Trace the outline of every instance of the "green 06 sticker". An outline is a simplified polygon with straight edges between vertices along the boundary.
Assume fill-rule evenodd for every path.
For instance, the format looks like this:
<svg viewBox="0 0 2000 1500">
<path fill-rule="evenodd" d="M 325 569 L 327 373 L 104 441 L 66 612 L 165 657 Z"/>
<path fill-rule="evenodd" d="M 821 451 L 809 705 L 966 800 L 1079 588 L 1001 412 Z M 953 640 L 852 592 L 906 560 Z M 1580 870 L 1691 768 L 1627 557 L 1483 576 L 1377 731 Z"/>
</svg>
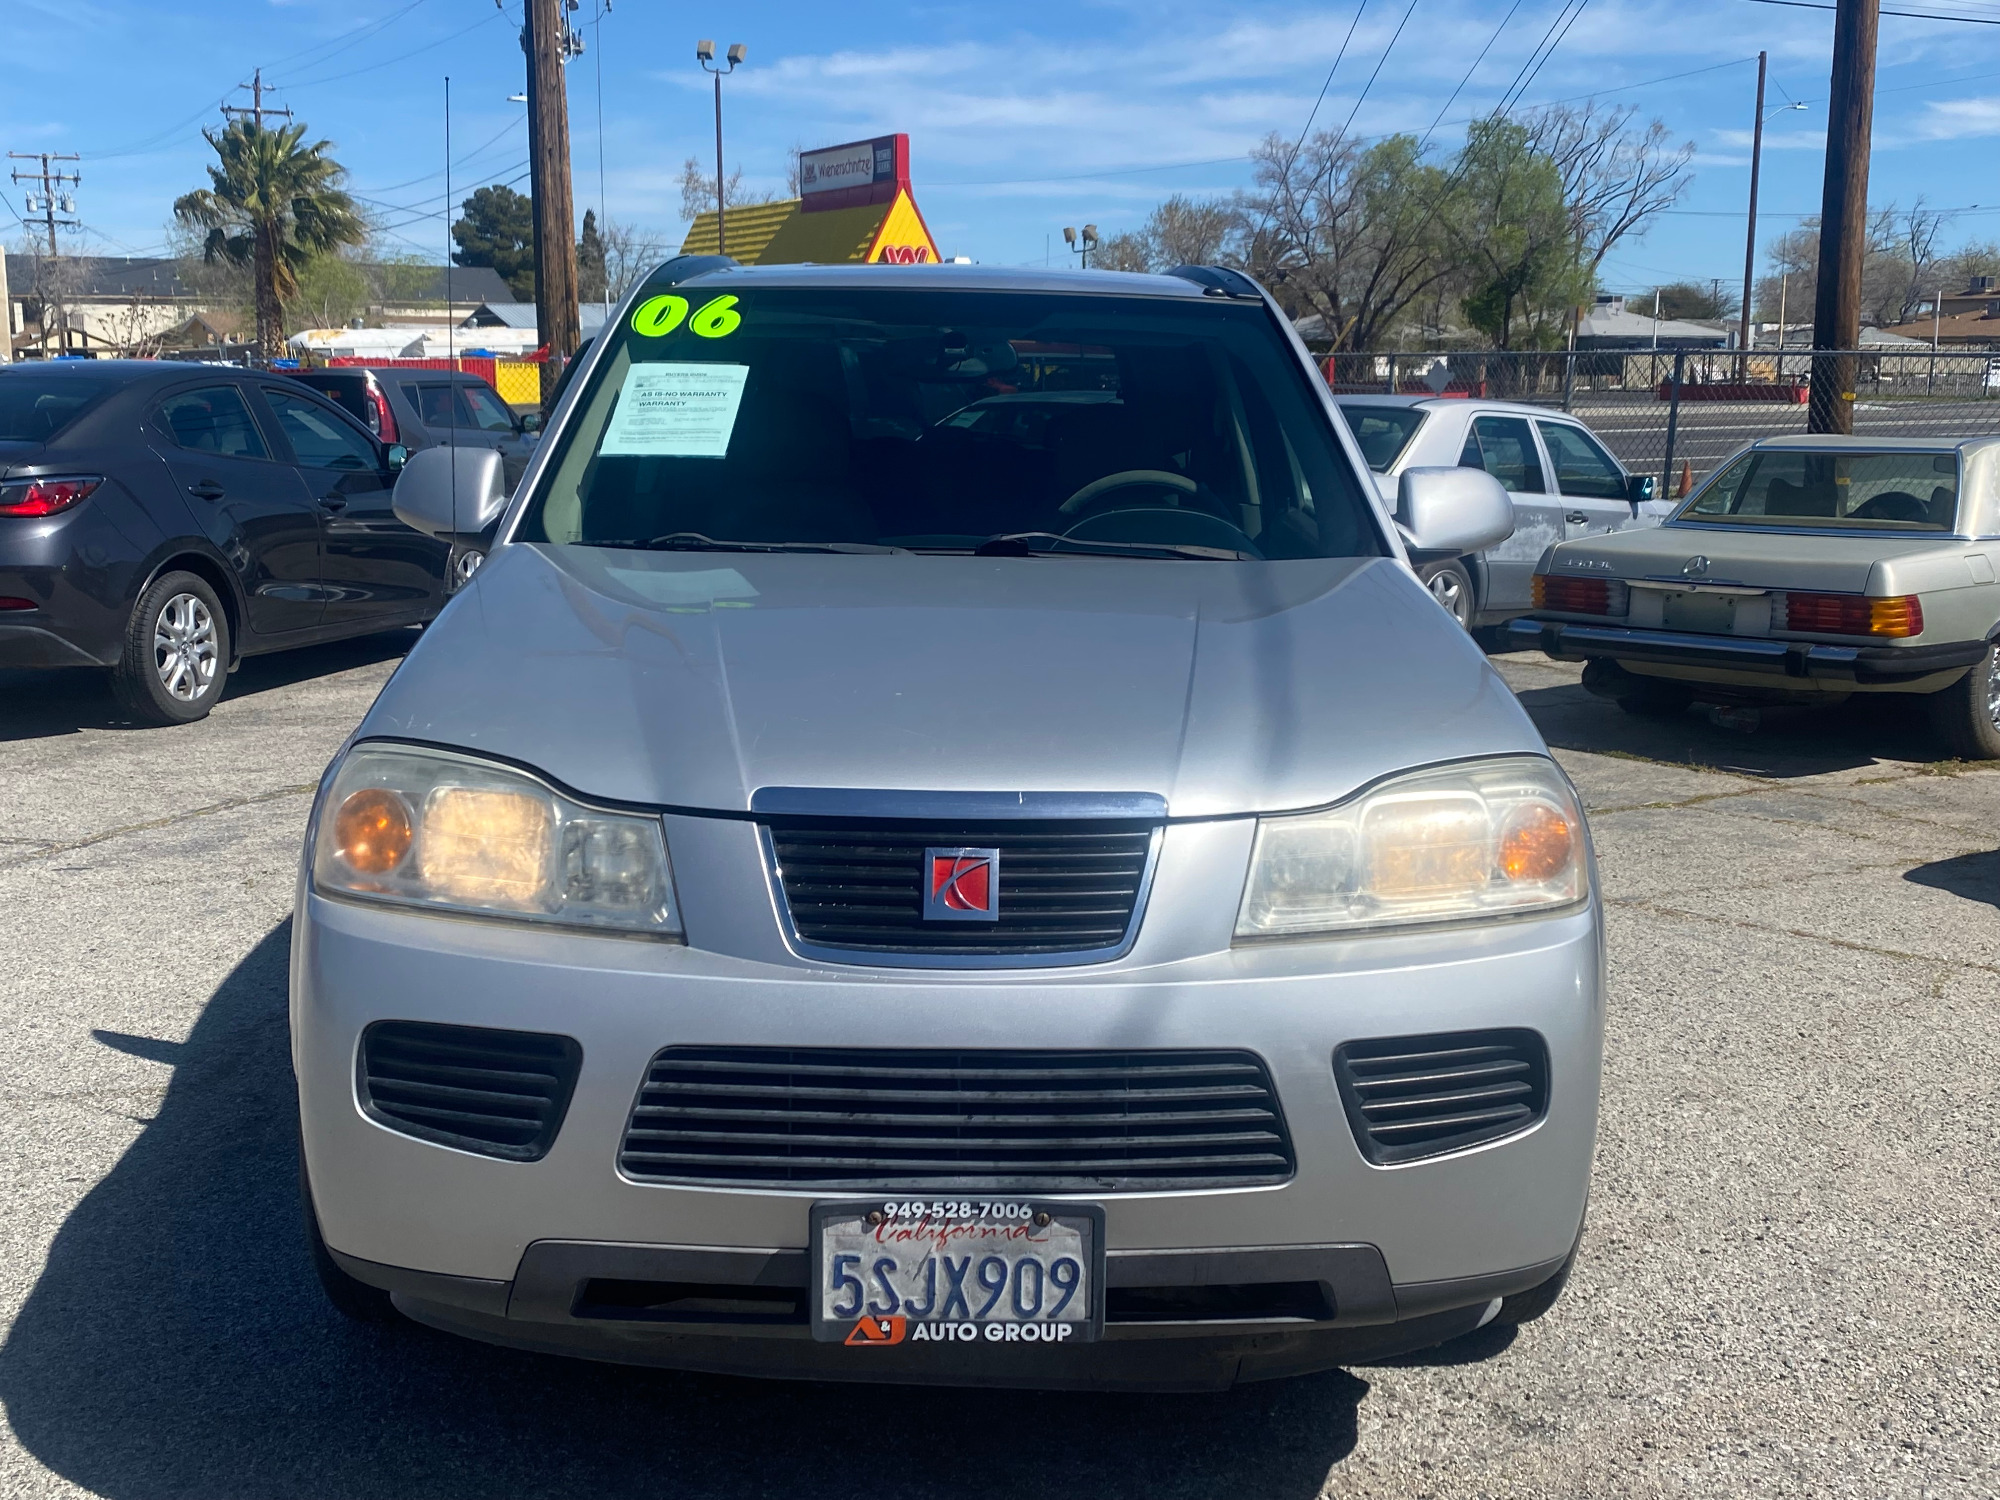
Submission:
<svg viewBox="0 0 2000 1500">
<path fill-rule="evenodd" d="M 662 295 L 645 300 L 633 313 L 631 324 L 633 331 L 644 337 L 663 337 L 679 327 L 688 314 L 689 303 L 686 298 L 675 295 Z M 731 295 L 721 295 L 704 304 L 687 323 L 690 330 L 701 337 L 712 339 L 727 337 L 740 327 L 742 316 L 737 310 L 738 297 Z"/>
</svg>

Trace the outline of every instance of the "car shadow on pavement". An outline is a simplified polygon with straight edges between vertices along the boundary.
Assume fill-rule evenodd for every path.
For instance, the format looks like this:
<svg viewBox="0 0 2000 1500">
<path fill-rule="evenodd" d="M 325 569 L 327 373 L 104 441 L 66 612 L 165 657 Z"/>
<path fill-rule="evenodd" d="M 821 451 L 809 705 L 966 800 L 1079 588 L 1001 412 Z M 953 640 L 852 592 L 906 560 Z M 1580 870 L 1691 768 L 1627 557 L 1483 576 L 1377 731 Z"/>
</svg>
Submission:
<svg viewBox="0 0 2000 1500">
<path fill-rule="evenodd" d="M 1354 1444 L 1366 1381 L 1341 1371 L 1203 1396 L 1111 1396 L 759 1382 L 598 1365 L 489 1348 L 407 1325 L 379 1331 L 345 1322 L 322 1301 L 300 1236 L 285 1001 L 289 922 L 265 937 L 218 989 L 184 1045 L 104 1033 L 105 1044 L 176 1065 L 161 1109 L 115 1167 L 70 1214 L 0 1353 L 0 1396 L 15 1437 L 38 1462 L 79 1487 L 123 1500 L 313 1497 L 324 1500 L 561 1494 L 598 1496 L 925 1495 L 1027 1488 L 1048 1493 L 1294 1500 L 1316 1495 Z"/>
<path fill-rule="evenodd" d="M 2000 849 L 1956 856 L 1917 866 L 1905 872 L 1903 877 L 1906 881 L 1944 891 L 1971 900 L 2000 908 Z"/>
<path fill-rule="evenodd" d="M 1737 728 L 1715 723 L 1701 704 L 1665 719 L 1636 716 L 1573 685 L 1523 689 L 1516 694 L 1551 747 L 1598 754 L 1624 755 L 1738 774 L 1784 780 L 1872 766 L 1882 761 L 1929 763 L 1944 757 L 1919 707 L 1889 695 L 1861 696 L 1832 707 L 1777 707 L 1760 710 Z"/>
<path fill-rule="evenodd" d="M 113 695 L 108 672 L 88 669 L 0 670 L 0 742 L 52 737 L 88 729 L 111 730 L 158 728 L 133 721 Z M 246 658 L 229 678 L 221 702 L 226 703 L 315 678 L 399 658 L 412 648 L 419 636 L 415 629 L 399 629 L 322 645 Z"/>
</svg>

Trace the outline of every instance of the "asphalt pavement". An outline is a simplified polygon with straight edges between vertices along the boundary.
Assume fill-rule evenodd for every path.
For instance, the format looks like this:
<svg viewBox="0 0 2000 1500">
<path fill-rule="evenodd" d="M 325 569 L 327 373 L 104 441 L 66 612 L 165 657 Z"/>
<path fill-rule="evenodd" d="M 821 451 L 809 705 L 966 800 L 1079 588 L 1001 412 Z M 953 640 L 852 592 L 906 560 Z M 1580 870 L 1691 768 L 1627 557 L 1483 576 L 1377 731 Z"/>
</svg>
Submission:
<svg viewBox="0 0 2000 1500">
<path fill-rule="evenodd" d="M 2000 770 L 1943 763 L 1891 703 L 1769 715 L 1750 733 L 1691 714 L 1667 724 L 1638 721 L 1580 692 L 1576 669 L 1527 654 L 1496 659 L 1585 794 L 1609 899 L 1611 997 L 1603 1121 L 1589 1228 L 1569 1294 L 1544 1321 L 1406 1359 L 1205 1397 L 1113 1397 L 759 1383 L 566 1362 L 344 1322 L 321 1302 L 299 1238 L 284 1002 L 288 911 L 311 784 L 408 644 L 386 637 L 247 663 L 207 722 L 168 731 L 128 727 L 91 676 L 0 674 L 0 1410 L 0 1496 L 496 1500 L 499 1496 L 682 1497 L 1028 1494 L 1148 1497 L 1912 1496 L 2000 1494 L 2000 1170 Z"/>
</svg>

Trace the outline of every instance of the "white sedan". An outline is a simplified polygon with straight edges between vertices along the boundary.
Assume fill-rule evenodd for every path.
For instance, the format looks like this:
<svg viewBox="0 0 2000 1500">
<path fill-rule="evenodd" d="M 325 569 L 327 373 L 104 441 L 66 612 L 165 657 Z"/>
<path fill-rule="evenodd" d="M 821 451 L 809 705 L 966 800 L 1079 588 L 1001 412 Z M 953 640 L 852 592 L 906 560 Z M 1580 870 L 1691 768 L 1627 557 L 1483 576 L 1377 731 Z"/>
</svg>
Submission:
<svg viewBox="0 0 2000 1500">
<path fill-rule="evenodd" d="M 1342 395 L 1337 402 L 1387 503 L 1395 505 L 1399 476 L 1406 468 L 1451 465 L 1485 468 L 1508 490 L 1517 515 L 1514 535 L 1484 552 L 1465 557 L 1412 557 L 1433 595 L 1468 629 L 1500 623 L 1532 610 L 1531 581 L 1543 553 L 1555 543 L 1658 524 L 1674 511 L 1674 503 L 1655 501 L 1653 477 L 1630 474 L 1582 422 L 1557 410 L 1510 402 L 1447 397 Z"/>
</svg>

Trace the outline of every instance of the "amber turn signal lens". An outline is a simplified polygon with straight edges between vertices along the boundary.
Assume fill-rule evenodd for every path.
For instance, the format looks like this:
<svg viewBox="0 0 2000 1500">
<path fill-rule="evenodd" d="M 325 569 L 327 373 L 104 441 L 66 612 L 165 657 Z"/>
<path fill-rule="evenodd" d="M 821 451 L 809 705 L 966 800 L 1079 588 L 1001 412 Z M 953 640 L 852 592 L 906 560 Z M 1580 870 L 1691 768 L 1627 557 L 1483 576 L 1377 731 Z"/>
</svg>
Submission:
<svg viewBox="0 0 2000 1500">
<path fill-rule="evenodd" d="M 1574 855 L 1574 834 L 1569 822 L 1557 808 L 1541 804 L 1530 804 L 1516 812 L 1509 821 L 1501 838 L 1500 869 L 1508 881 L 1541 882 L 1554 879 L 1567 869 Z"/>
<path fill-rule="evenodd" d="M 334 818 L 335 847 L 339 857 L 353 870 L 369 874 L 385 874 L 395 869 L 411 847 L 413 832 L 410 811 L 402 796 L 380 788 L 364 788 L 344 798 Z"/>
</svg>

